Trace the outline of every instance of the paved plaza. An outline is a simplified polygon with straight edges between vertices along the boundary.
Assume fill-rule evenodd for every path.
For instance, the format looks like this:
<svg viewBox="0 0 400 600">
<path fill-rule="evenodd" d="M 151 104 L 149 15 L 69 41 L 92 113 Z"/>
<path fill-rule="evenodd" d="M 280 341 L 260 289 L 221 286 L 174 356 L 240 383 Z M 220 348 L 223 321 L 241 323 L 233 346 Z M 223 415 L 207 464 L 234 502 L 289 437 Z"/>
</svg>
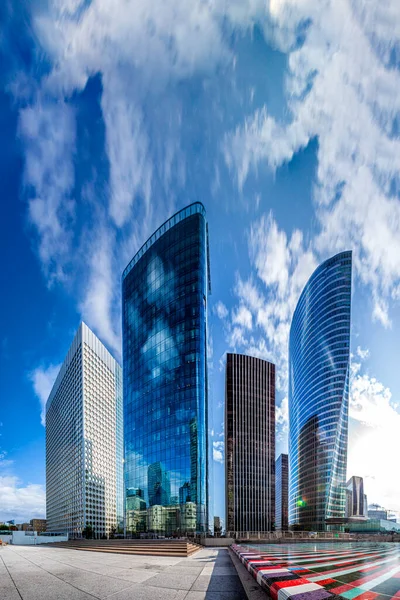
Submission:
<svg viewBox="0 0 400 600">
<path fill-rule="evenodd" d="M 355 543 L 328 543 L 236 546 L 235 550 L 242 561 L 253 576 L 272 598 L 298 600 L 332 600 L 339 596 L 348 600 L 387 600 L 391 598 L 400 599 L 400 543 Z"/>
<path fill-rule="evenodd" d="M 119 600 L 246 600 L 246 596 L 236 570 L 226 549 L 203 549 L 189 558 L 154 557 L 150 556 L 127 556 L 120 554 L 108 554 L 59 548 L 43 545 L 34 547 L 10 546 L 0 548 L 0 600 L 93 600 L 93 598 Z"/>
</svg>

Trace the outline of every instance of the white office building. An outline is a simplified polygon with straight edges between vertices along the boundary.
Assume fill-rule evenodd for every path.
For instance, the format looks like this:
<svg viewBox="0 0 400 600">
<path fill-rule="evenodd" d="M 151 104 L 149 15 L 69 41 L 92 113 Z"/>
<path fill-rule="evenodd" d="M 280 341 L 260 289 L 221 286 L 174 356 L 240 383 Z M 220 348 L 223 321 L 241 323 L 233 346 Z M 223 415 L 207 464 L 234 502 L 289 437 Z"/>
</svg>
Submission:
<svg viewBox="0 0 400 600">
<path fill-rule="evenodd" d="M 92 526 L 95 538 L 106 535 L 123 524 L 123 429 L 122 380 L 121 367 L 85 323 L 81 323 L 55 382 L 46 405 L 46 493 L 47 531 L 68 532 L 72 538 L 81 536 L 86 526 Z"/>
</svg>

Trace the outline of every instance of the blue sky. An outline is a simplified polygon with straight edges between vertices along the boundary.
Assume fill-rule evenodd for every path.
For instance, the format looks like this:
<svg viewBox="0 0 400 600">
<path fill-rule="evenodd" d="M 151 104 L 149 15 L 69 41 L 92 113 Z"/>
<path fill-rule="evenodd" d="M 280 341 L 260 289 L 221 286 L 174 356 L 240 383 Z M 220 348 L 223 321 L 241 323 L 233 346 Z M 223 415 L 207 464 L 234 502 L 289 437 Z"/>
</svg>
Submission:
<svg viewBox="0 0 400 600">
<path fill-rule="evenodd" d="M 1 126 L 0 171 L 2 184 L 0 376 L 0 517 L 21 520 L 44 514 L 44 449 L 43 404 L 81 318 L 85 320 L 117 358 L 121 358 L 120 273 L 137 249 L 160 223 L 186 204 L 200 199 L 206 206 L 210 230 L 212 289 L 209 306 L 212 418 L 215 513 L 223 515 L 223 357 L 227 350 L 251 353 L 275 361 L 278 375 L 277 420 L 278 452 L 287 448 L 287 340 L 291 316 L 302 288 L 315 266 L 329 255 L 346 248 L 354 251 L 354 275 L 349 463 L 348 475 L 363 475 L 369 500 L 400 511 L 400 480 L 396 475 L 396 461 L 400 453 L 400 426 L 398 350 L 400 323 L 400 8 L 398 0 L 375 3 L 364 0 L 242 0 L 144 1 L 68 0 L 6 2 L 1 9 L 0 122 Z"/>
</svg>

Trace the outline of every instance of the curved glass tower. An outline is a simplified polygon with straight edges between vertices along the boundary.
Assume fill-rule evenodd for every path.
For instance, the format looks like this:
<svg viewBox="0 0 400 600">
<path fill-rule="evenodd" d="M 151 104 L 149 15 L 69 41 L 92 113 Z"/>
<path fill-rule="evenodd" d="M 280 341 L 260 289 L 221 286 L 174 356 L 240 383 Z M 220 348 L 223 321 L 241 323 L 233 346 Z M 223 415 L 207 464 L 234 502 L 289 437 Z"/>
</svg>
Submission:
<svg viewBox="0 0 400 600">
<path fill-rule="evenodd" d="M 153 234 L 131 261 L 123 273 L 123 368 L 126 522 L 127 533 L 137 533 L 143 531 L 172 534 L 207 530 L 207 363 L 206 359 L 207 307 L 209 279 L 207 229 L 205 210 L 202 204 L 195 203 L 174 215 Z"/>
<path fill-rule="evenodd" d="M 289 524 L 304 530 L 325 530 L 326 520 L 345 517 L 349 378 L 351 297 L 352 255 L 350 251 L 340 253 L 326 261 L 317 268 L 305 286 L 295 310 L 291 326 L 289 346 Z"/>
</svg>

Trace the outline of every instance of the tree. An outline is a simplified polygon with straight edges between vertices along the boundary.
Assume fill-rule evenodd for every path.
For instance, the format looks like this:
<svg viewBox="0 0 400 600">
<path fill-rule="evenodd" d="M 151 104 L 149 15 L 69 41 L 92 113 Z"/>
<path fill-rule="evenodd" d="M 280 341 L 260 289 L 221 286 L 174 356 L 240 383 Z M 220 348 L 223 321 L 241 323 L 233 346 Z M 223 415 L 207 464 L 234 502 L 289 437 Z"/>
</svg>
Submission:
<svg viewBox="0 0 400 600">
<path fill-rule="evenodd" d="M 88 523 L 82 532 L 82 536 L 87 539 L 93 539 L 94 535 L 94 531 L 92 525 Z"/>
</svg>

